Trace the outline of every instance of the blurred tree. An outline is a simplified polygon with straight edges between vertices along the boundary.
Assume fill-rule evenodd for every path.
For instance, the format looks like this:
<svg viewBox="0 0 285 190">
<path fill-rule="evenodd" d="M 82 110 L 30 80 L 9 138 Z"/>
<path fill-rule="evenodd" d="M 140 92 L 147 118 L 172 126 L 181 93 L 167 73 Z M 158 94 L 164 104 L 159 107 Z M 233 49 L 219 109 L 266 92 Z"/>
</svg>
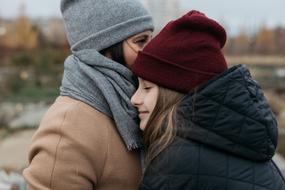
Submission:
<svg viewBox="0 0 285 190">
<path fill-rule="evenodd" d="M 24 16 L 19 16 L 16 21 L 9 26 L 7 34 L 5 35 L 4 42 L 6 47 L 14 49 L 33 49 L 37 47 L 38 40 L 37 42 L 38 33 L 33 29 L 32 25 L 28 19 L 28 18 Z"/>
<path fill-rule="evenodd" d="M 261 27 L 259 31 L 252 35 L 249 35 L 245 30 L 241 30 L 238 34 L 237 36 L 231 37 L 228 38 L 224 51 L 226 54 L 235 55 L 242 55 L 261 54 L 274 55 L 272 54 L 284 55 L 285 53 L 285 28 L 279 27 L 273 28 L 275 29 L 270 29 L 264 25 L 264 26 Z"/>
<path fill-rule="evenodd" d="M 33 49 L 37 47 L 37 38 L 38 34 L 36 32 L 33 28 L 27 17 L 23 16 L 20 16 L 16 22 L 16 30 L 18 31 L 16 37 L 17 43 L 18 41 L 18 47 L 25 49 Z"/>
<path fill-rule="evenodd" d="M 235 55 L 247 54 L 250 52 L 251 52 L 252 39 L 250 35 L 245 31 L 247 30 L 241 29 L 237 36 L 231 37 L 228 38 L 225 46 L 224 51 L 226 54 Z"/>
<path fill-rule="evenodd" d="M 262 26 L 258 33 L 257 32 L 255 43 L 255 52 L 259 54 L 271 54 L 275 52 L 276 52 L 276 46 L 274 38 L 274 32 L 266 27 L 267 26 Z"/>
<path fill-rule="evenodd" d="M 278 54 L 282 54 L 285 55 L 285 28 L 280 27 L 276 27 L 278 28 L 275 28 L 273 32 L 274 32 L 274 42 L 276 46 L 276 51 Z"/>
<path fill-rule="evenodd" d="M 15 49 L 32 49 L 36 48 L 38 43 L 37 39 L 38 35 L 37 31 L 34 29 L 31 23 L 25 14 L 25 4 L 21 4 L 23 5 L 20 8 L 20 15 L 16 20 L 16 21 L 8 25 L 6 34 L 4 37 L 4 42 L 5 47 Z"/>
<path fill-rule="evenodd" d="M 249 50 L 250 42 L 251 40 L 249 35 L 248 37 L 248 34 L 244 31 L 246 30 L 241 30 L 241 31 L 235 39 L 233 43 L 234 43 L 234 48 L 235 46 L 234 51 L 235 51 L 234 54 L 248 54 Z"/>
<path fill-rule="evenodd" d="M 3 47 L 3 42 L 4 36 L 6 33 L 6 28 L 4 27 L 4 23 L 2 18 L 0 16 L 0 48 Z"/>
</svg>

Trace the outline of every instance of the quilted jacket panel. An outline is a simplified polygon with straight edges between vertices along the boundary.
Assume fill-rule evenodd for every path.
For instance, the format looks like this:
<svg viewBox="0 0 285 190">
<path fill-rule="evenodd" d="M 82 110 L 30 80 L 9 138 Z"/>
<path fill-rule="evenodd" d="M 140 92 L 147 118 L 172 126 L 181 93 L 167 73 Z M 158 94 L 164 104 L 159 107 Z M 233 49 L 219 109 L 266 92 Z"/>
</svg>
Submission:
<svg viewBox="0 0 285 190">
<path fill-rule="evenodd" d="M 285 190 L 285 184 L 284 179 L 277 167 L 271 159 L 274 155 L 277 144 L 277 137 L 278 135 L 276 119 L 265 98 L 260 87 L 251 77 L 247 68 L 242 65 L 238 65 L 231 68 L 222 74 L 214 78 L 202 86 L 195 92 L 190 93 L 183 99 L 178 108 L 175 120 L 178 128 L 178 133 L 173 143 L 156 158 L 147 169 L 140 187 L 141 190 L 231 190 L 245 190 L 249 189 L 260 190 Z"/>
</svg>

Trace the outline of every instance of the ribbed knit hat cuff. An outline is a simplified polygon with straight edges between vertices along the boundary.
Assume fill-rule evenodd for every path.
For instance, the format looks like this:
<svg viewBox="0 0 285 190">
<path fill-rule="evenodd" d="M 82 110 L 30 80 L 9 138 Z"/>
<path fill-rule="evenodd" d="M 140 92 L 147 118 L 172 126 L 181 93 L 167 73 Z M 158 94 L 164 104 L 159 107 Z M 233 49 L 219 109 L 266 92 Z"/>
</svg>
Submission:
<svg viewBox="0 0 285 190">
<path fill-rule="evenodd" d="M 131 70 L 138 76 L 146 80 L 150 81 L 166 88 L 178 91 L 183 93 L 187 93 L 202 83 L 207 81 L 220 73 L 213 73 L 205 72 L 188 68 L 190 67 L 183 67 L 183 66 L 155 56 L 148 53 L 144 51 L 140 51 L 137 58 L 135 62 L 131 67 Z"/>
<path fill-rule="evenodd" d="M 128 38 L 141 32 L 143 32 L 147 30 L 154 30 L 154 28 L 151 16 L 147 15 L 147 16 L 138 17 L 131 19 L 108 28 L 99 32 L 89 36 L 79 41 L 71 46 L 71 51 L 76 51 L 82 49 L 94 49 L 98 51 L 102 50 L 122 41 Z"/>
</svg>

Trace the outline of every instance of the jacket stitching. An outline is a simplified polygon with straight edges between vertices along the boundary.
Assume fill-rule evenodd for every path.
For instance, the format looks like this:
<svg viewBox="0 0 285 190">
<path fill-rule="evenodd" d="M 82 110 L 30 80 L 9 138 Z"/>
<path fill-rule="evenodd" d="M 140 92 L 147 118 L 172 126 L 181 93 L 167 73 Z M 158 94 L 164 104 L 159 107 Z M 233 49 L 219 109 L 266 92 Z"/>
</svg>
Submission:
<svg viewBox="0 0 285 190">
<path fill-rule="evenodd" d="M 98 182 L 101 181 L 102 176 L 104 175 L 106 163 L 109 156 L 108 157 L 109 151 L 109 146 L 110 148 L 109 144 L 109 140 L 107 140 L 108 144 L 107 142 L 106 148 L 107 152 L 106 150 L 104 159 L 103 168 L 100 176 L 98 176 Z M 109 127 L 107 127 L 107 135 L 106 133 L 107 138 L 105 139 L 110 139 L 109 132 Z"/>
<path fill-rule="evenodd" d="M 248 75 L 244 75 L 246 76 L 242 77 L 244 85 L 248 92 L 249 93 L 250 93 L 249 86 L 245 84 L 249 83 L 246 79 L 247 78 L 248 80 L 249 76 Z M 269 143 L 273 145 L 274 144 L 271 138 L 270 137 L 267 125 L 263 128 L 265 128 L 267 139 L 267 140 L 271 141 Z M 255 90 L 256 90 L 256 94 L 255 97 L 257 97 L 258 91 L 260 89 L 258 85 L 253 81 L 252 80 L 249 82 L 254 82 L 249 84 L 252 86 L 256 87 Z M 262 115 L 261 114 L 260 111 L 258 115 L 260 115 L 261 117 L 265 117 Z M 269 148 L 267 146 L 267 152 L 270 152 Z M 242 75 L 243 73 L 240 71 L 238 72 Z M 252 100 L 253 99 L 250 99 L 252 103 L 253 104 L 254 104 Z M 264 102 L 264 99 L 262 99 L 262 102 Z M 246 73 L 249 74 L 249 72 Z M 263 124 L 262 126 L 264 126 Z"/>
<path fill-rule="evenodd" d="M 226 189 L 228 189 L 229 173 L 229 157 L 227 154 L 226 159 L 226 164 L 227 170 L 226 183 Z"/>
<path fill-rule="evenodd" d="M 248 116 L 244 116 L 244 114 L 240 113 L 237 111 L 225 105 L 221 105 L 224 107 L 238 114 L 251 120 L 256 122 L 262 126 L 263 126 L 263 127 L 265 130 L 265 134 L 267 138 L 269 138 L 268 135 L 267 131 L 264 126 L 261 122 L 257 121 L 254 119 Z M 214 100 L 209 97 L 202 95 L 203 96 L 209 100 L 217 103 L 220 104 L 220 103 L 215 100 Z M 219 134 L 218 134 L 216 134 L 224 138 L 229 139 L 224 136 Z M 214 132 L 211 129 L 205 128 L 206 129 L 212 132 Z M 254 147 L 252 147 L 248 145 L 246 145 L 252 149 Z M 229 141 L 237 143 L 235 141 L 231 140 Z M 252 150 L 253 151 L 257 153 L 259 153 L 259 152 Z M 242 143 L 241 145 L 243 145 Z"/>
<path fill-rule="evenodd" d="M 285 181 L 285 179 L 283 175 L 276 164 L 273 160 L 270 160 L 270 161 L 276 169 L 278 173 L 281 177 L 283 181 L 284 183 Z M 273 169 L 271 166 L 271 168 L 273 174 Z"/>
<path fill-rule="evenodd" d="M 58 155 L 58 151 L 60 143 L 61 143 L 62 137 L 63 136 L 62 131 L 61 129 L 66 119 L 69 109 L 74 103 L 72 103 L 67 109 L 64 114 L 64 117 L 61 123 L 58 128 L 59 136 L 59 138 L 56 146 L 54 159 L 52 169 L 50 181 L 50 188 L 53 189 L 53 181 L 54 173 L 56 166 L 57 159 Z"/>
<path fill-rule="evenodd" d="M 197 172 L 198 176 L 197 179 L 196 188 L 199 187 L 199 183 L 200 177 L 199 179 L 200 175 L 200 164 L 201 152 L 200 154 L 201 150 L 201 146 L 199 143 L 198 150 L 198 165 Z"/>
<path fill-rule="evenodd" d="M 226 90 L 226 92 L 224 96 L 223 95 L 223 100 L 222 104 L 219 104 L 219 108 L 216 113 L 215 118 L 213 125 L 215 127 L 217 119 L 217 116 L 220 112 L 221 107 L 224 105 L 224 102 L 228 94 L 229 85 L 227 85 Z"/>
<path fill-rule="evenodd" d="M 170 175 L 169 173 L 168 177 L 172 177 L 171 178 L 179 176 L 197 176 L 197 181 L 199 177 L 200 176 L 206 176 L 211 177 L 224 178 L 222 179 L 226 178 L 233 181 L 237 181 L 242 183 L 251 184 L 258 187 L 262 187 L 268 189 L 268 186 L 261 185 L 256 183 L 248 182 L 250 181 L 245 181 L 241 179 L 237 179 L 230 177 L 221 176 L 208 174 L 174 174 Z M 157 175 L 149 175 L 150 178 L 150 176 L 157 177 Z M 165 177 L 164 178 L 166 177 L 162 175 L 161 177 Z"/>
<path fill-rule="evenodd" d="M 252 184 L 256 184 L 255 183 L 256 181 L 255 176 L 256 174 L 255 165 L 256 164 L 252 163 L 252 168 L 253 172 L 252 170 L 253 173 Z M 254 185 L 253 186 L 253 190 L 255 189 Z"/>
</svg>

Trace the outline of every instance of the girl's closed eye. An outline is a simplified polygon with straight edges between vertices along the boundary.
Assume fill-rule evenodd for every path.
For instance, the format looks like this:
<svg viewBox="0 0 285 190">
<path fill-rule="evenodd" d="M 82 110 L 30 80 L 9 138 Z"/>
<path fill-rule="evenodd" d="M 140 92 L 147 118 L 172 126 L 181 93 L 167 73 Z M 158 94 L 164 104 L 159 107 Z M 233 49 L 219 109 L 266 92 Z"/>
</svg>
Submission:
<svg viewBox="0 0 285 190">
<path fill-rule="evenodd" d="M 143 85 L 143 89 L 146 90 L 151 90 L 155 85 L 155 84 L 149 81 L 144 80 Z"/>
<path fill-rule="evenodd" d="M 157 99 L 159 90 L 158 91 L 158 86 L 154 83 L 147 81 L 143 79 L 139 78 L 139 87 L 138 89 L 132 97 L 131 99 L 131 103 L 138 109 L 140 121 L 140 129 L 143 130 L 144 130 L 151 114 L 156 104 Z"/>
<path fill-rule="evenodd" d="M 153 87 L 149 86 L 145 86 L 144 88 L 145 90 L 149 90 Z"/>
</svg>

